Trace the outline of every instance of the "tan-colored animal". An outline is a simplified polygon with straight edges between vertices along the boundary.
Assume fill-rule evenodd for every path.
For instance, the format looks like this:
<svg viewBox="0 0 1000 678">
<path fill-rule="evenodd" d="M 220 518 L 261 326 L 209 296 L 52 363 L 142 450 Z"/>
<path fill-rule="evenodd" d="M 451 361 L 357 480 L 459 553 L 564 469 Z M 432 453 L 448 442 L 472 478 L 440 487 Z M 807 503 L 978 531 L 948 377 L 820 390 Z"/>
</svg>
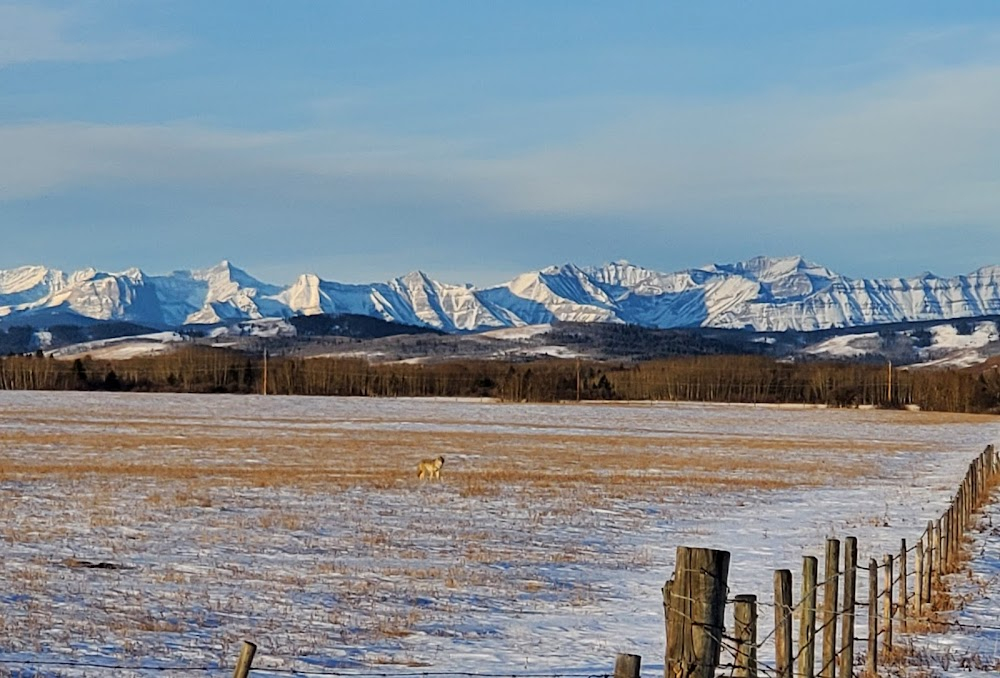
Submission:
<svg viewBox="0 0 1000 678">
<path fill-rule="evenodd" d="M 445 461 L 443 455 L 433 459 L 425 459 L 419 462 L 418 467 L 418 479 L 440 479 L 440 471 Z"/>
</svg>

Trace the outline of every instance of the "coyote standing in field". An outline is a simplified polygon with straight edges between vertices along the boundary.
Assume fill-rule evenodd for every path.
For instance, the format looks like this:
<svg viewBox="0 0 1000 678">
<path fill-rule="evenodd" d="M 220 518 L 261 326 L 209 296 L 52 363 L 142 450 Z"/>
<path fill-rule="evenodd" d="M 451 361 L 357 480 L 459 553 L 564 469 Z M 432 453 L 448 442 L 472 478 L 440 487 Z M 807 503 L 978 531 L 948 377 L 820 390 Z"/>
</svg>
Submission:
<svg viewBox="0 0 1000 678">
<path fill-rule="evenodd" d="M 433 459 L 425 459 L 419 462 L 418 467 L 418 479 L 440 479 L 440 471 L 445 461 L 443 455 Z"/>
</svg>

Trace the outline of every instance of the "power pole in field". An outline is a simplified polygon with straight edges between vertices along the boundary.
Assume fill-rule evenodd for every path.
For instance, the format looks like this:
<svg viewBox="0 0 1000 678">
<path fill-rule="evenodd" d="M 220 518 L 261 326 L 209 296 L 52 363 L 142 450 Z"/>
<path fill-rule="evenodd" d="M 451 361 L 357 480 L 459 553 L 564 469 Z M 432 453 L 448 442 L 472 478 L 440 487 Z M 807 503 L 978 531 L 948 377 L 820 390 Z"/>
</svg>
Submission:
<svg viewBox="0 0 1000 678">
<path fill-rule="evenodd" d="M 581 402 L 581 369 L 580 360 L 581 359 L 577 358 L 576 363 L 576 398 L 577 402 Z"/>
<path fill-rule="evenodd" d="M 888 371 L 887 394 L 887 400 L 890 405 L 892 402 L 892 363 L 890 359 L 888 362 Z"/>
<path fill-rule="evenodd" d="M 268 395 L 267 384 L 268 369 L 267 358 L 267 350 L 265 346 L 263 354 L 263 395 Z"/>
</svg>

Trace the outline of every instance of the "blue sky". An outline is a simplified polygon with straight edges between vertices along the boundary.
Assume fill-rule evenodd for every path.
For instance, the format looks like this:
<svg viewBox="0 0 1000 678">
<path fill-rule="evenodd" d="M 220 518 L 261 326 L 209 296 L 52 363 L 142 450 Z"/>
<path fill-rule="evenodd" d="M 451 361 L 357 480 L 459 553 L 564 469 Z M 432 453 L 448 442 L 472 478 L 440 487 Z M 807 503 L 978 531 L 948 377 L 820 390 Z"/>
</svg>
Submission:
<svg viewBox="0 0 1000 678">
<path fill-rule="evenodd" d="M 0 268 L 37 263 L 60 268 L 118 270 L 135 265 L 151 273 L 208 266 L 226 257 L 260 278 L 283 285 L 305 271 L 338 281 L 376 281 L 420 269 L 445 282 L 498 283 L 524 271 L 569 261 L 587 266 L 621 258 L 664 271 L 766 255 L 799 254 L 849 276 L 953 275 L 1000 262 L 1000 3 L 988 2 L 484 2 L 85 0 L 54 2 L 0 0 Z"/>
</svg>

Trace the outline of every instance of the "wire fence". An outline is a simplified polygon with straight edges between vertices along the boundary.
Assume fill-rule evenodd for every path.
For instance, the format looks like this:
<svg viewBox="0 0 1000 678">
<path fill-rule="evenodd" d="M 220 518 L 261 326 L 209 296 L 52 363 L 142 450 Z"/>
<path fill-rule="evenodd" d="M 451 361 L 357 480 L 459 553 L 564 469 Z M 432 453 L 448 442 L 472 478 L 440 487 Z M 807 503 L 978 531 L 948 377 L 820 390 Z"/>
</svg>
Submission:
<svg viewBox="0 0 1000 678">
<path fill-rule="evenodd" d="M 905 662 L 913 651 L 895 638 L 895 632 L 963 630 L 986 631 L 1000 634 L 1000 627 L 956 621 L 943 614 L 950 606 L 948 583 L 941 577 L 959 570 L 972 555 L 966 547 L 968 531 L 1000 479 L 1000 457 L 991 444 L 972 463 L 945 513 L 936 521 L 931 521 L 916 542 L 908 547 L 904 539 L 897 553 L 884 555 L 881 564 L 873 558 L 866 564 L 857 562 L 857 541 L 849 536 L 842 560 L 839 539 L 827 540 L 825 578 L 817 579 L 818 561 L 812 557 L 805 557 L 800 599 L 793 604 L 790 599 L 791 573 L 787 570 L 776 571 L 774 601 L 757 601 L 756 596 L 731 596 L 727 586 L 719 606 L 752 604 L 752 612 L 742 614 L 753 621 L 753 629 L 747 632 L 736 618 L 732 635 L 719 625 L 726 612 L 710 609 L 714 601 L 697 595 L 705 591 L 704 578 L 720 579 L 719 570 L 711 568 L 678 568 L 664 589 L 664 605 L 668 610 L 667 676 L 702 678 L 721 675 L 748 678 L 760 675 L 777 678 L 833 678 L 877 674 L 880 663 L 896 664 Z M 757 607 L 774 609 L 775 625 L 758 639 Z M 799 620 L 798 649 L 793 654 L 792 620 Z M 699 549 L 709 561 L 723 553 L 728 568 L 728 552 Z M 768 645 L 774 644 L 774 661 L 758 659 Z M 715 659 L 697 655 L 707 647 L 717 654 Z M 678 562 L 693 556 L 678 549 Z M 858 582 L 858 572 L 868 573 L 867 581 Z M 698 637 L 708 636 L 709 644 L 699 644 Z M 679 633 L 669 629 L 674 623 L 683 627 Z M 865 652 L 855 652 L 855 646 L 864 644 Z M 992 667 L 1000 667 L 1000 661 L 993 659 Z M 845 584 L 838 599 L 838 584 Z M 708 662 L 715 665 L 711 671 L 704 667 Z M 725 586 L 724 575 L 717 585 Z"/>
<path fill-rule="evenodd" d="M 374 671 L 366 669 L 336 670 L 321 668 L 300 668 L 272 667 L 264 665 L 253 670 L 254 675 L 335 676 L 343 678 L 613 678 L 613 674 L 593 672 L 593 667 L 553 672 L 477 672 L 455 671 Z M 22 659 L 0 657 L 0 675 L 19 677 L 18 666 L 24 670 L 24 675 L 38 676 L 38 669 L 71 669 L 76 670 L 99 669 L 107 671 L 130 671 L 138 673 L 156 673 L 160 674 L 175 673 L 231 675 L 236 667 L 222 664 L 196 665 L 187 664 L 155 665 L 136 663 L 117 663 L 82 659 L 48 660 L 31 657 Z M 262 656 L 266 663 L 278 662 L 287 663 L 296 661 L 288 658 Z"/>
</svg>

